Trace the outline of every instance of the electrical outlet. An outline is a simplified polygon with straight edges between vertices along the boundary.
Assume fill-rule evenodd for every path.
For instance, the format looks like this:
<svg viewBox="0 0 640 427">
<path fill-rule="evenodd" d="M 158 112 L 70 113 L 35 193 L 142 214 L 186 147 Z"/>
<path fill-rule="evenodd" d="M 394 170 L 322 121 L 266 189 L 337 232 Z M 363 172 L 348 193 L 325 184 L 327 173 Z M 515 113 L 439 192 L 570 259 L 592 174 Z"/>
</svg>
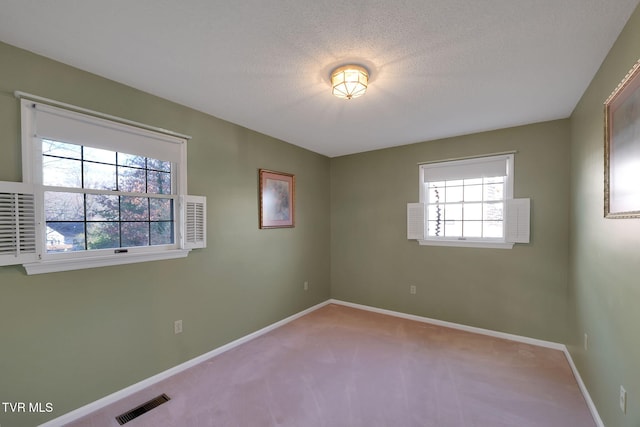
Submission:
<svg viewBox="0 0 640 427">
<path fill-rule="evenodd" d="M 410 288 L 410 294 L 416 294 L 417 292 L 416 286 L 415 285 L 411 285 Z"/>
<path fill-rule="evenodd" d="M 619 401 L 621 411 L 625 414 L 626 414 L 626 409 L 627 393 L 623 386 L 621 384 L 620 388 L 620 392 Z"/>
<path fill-rule="evenodd" d="M 183 327 L 182 320 L 176 320 L 174 323 L 174 333 L 177 334 L 182 333 L 183 329 Z"/>
<path fill-rule="evenodd" d="M 584 333 L 584 350 L 587 351 L 588 349 L 588 334 L 586 333 Z"/>
<path fill-rule="evenodd" d="M 304 287 L 304 291 L 308 291 L 309 287 L 309 282 L 307 281 L 305 281 L 303 287 Z"/>
</svg>

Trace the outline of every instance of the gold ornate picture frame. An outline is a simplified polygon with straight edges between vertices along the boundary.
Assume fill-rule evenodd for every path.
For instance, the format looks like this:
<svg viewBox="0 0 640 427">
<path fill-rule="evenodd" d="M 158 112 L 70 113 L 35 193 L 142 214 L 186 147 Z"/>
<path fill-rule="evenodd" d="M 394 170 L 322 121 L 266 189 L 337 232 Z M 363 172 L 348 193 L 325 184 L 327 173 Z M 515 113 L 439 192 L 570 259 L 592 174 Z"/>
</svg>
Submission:
<svg viewBox="0 0 640 427">
<path fill-rule="evenodd" d="M 291 174 L 261 169 L 259 171 L 259 229 L 280 228 L 291 228 L 295 226 L 295 176 Z"/>
<path fill-rule="evenodd" d="M 604 170 L 605 174 L 604 203 L 604 217 L 609 218 L 635 218 L 640 217 L 640 59 L 624 78 L 605 102 L 605 137 Z"/>
</svg>

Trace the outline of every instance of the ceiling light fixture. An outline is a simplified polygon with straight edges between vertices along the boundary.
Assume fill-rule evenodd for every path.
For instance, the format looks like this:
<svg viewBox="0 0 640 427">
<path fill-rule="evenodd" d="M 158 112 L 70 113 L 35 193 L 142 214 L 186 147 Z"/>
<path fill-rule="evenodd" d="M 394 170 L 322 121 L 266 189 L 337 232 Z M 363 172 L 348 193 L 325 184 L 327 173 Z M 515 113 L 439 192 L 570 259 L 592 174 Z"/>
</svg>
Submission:
<svg viewBox="0 0 640 427">
<path fill-rule="evenodd" d="M 331 76 L 332 92 L 335 97 L 346 99 L 352 99 L 364 95 L 367 89 L 369 76 L 368 72 L 364 67 L 356 65 L 346 65 L 337 68 L 331 72 Z"/>
</svg>

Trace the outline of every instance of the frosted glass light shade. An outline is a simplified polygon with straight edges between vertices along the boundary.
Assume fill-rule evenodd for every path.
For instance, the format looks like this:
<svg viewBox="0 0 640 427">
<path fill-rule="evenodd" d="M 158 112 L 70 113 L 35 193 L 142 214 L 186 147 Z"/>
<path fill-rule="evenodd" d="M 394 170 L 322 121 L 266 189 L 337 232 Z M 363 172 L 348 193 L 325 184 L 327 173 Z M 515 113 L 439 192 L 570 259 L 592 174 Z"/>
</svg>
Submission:
<svg viewBox="0 0 640 427">
<path fill-rule="evenodd" d="M 368 84 L 368 80 L 369 76 L 367 70 L 363 67 L 355 65 L 347 65 L 335 69 L 331 74 L 332 91 L 333 95 L 339 98 L 350 99 L 362 96 L 366 91 Z"/>
</svg>

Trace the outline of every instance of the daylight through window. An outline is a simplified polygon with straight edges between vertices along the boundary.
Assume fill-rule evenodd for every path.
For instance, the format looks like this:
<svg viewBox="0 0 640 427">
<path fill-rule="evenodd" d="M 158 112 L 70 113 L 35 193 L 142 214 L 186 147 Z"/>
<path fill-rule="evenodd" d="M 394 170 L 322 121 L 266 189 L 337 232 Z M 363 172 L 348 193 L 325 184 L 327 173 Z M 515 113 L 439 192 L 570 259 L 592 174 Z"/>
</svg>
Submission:
<svg viewBox="0 0 640 427">
<path fill-rule="evenodd" d="M 428 163 L 420 165 L 420 202 L 424 209 L 424 222 L 419 222 L 424 228 L 422 241 L 447 244 L 446 242 L 505 243 L 507 203 L 513 197 L 513 153 L 492 156 Z"/>
<path fill-rule="evenodd" d="M 183 257 L 193 248 L 206 246 L 206 199 L 186 194 L 186 142 L 189 137 L 53 101 L 43 102 L 23 97 L 21 101 L 23 182 L 33 185 L 36 229 L 36 261 L 24 264 L 28 274 Z M 189 208 L 199 216 L 188 215 Z"/>
<path fill-rule="evenodd" d="M 50 140 L 42 138 L 42 167 L 46 229 L 46 252 L 59 252 L 175 244 L 173 199 L 162 196 L 173 194 L 171 182 L 171 162 L 135 155 Z"/>
<path fill-rule="evenodd" d="M 504 194 L 505 176 L 432 182 L 427 183 L 428 191 L 428 208 L 427 236 L 435 238 L 441 237 L 450 238 L 502 238 L 504 234 L 503 226 L 504 218 Z"/>
</svg>

